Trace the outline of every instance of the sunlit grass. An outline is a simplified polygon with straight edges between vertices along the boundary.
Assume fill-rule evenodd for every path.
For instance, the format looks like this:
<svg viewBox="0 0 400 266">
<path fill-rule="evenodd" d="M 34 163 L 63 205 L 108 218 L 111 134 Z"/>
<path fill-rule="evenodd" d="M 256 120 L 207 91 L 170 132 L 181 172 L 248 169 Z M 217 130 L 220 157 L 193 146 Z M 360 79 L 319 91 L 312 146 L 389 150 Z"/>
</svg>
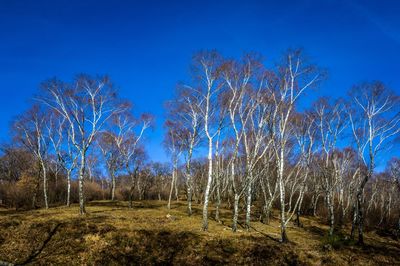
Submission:
<svg viewBox="0 0 400 266">
<path fill-rule="evenodd" d="M 222 208 L 219 222 L 214 220 L 215 210 L 210 208 L 209 230 L 205 233 L 201 229 L 201 206 L 194 204 L 194 215 L 187 217 L 185 202 L 175 202 L 169 211 L 166 207 L 166 202 L 154 201 L 135 202 L 134 208 L 129 209 L 127 202 L 96 201 L 88 203 L 86 216 L 79 216 L 77 204 L 70 207 L 55 207 L 48 210 L 41 209 L 33 211 L 19 212 L 0 210 L 0 260 L 19 264 L 27 261 L 33 264 L 62 264 L 75 265 L 88 264 L 92 265 L 119 264 L 216 264 L 220 263 L 235 264 L 253 264 L 257 265 L 274 264 L 314 264 L 329 263 L 338 265 L 345 264 L 366 264 L 377 265 L 383 263 L 399 263 L 399 258 L 393 255 L 400 253 L 400 247 L 398 242 L 382 238 L 372 233 L 367 234 L 366 240 L 370 245 L 365 250 L 349 242 L 344 243 L 341 235 L 329 240 L 326 236 L 328 227 L 315 218 L 302 217 L 303 227 L 299 228 L 290 223 L 288 227 L 289 244 L 282 244 L 276 241 L 279 237 L 279 221 L 273 217 L 268 225 L 252 220 L 252 229 L 248 232 L 241 225 L 236 233 L 231 232 L 231 211 Z M 239 221 L 243 225 L 244 216 Z"/>
</svg>

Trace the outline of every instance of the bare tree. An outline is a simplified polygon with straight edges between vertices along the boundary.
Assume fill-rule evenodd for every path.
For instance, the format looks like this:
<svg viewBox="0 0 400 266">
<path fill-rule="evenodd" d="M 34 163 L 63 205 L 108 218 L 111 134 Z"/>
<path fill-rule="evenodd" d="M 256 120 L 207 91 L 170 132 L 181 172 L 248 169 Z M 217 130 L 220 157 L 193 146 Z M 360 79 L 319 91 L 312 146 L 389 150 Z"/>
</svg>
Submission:
<svg viewBox="0 0 400 266">
<path fill-rule="evenodd" d="M 188 211 L 188 215 L 191 216 L 192 212 L 192 196 L 193 192 L 192 175 L 192 159 L 194 150 L 200 142 L 200 136 L 202 132 L 201 128 L 202 124 L 200 109 L 201 104 L 202 104 L 198 94 L 194 92 L 189 88 L 182 86 L 177 92 L 176 98 L 167 104 L 168 111 L 168 115 L 175 123 L 179 123 L 180 133 L 177 137 L 180 139 L 185 162 L 185 168 L 184 175 L 185 173 L 187 195 Z"/>
<path fill-rule="evenodd" d="M 132 208 L 133 194 L 134 194 L 135 184 L 138 180 L 138 175 L 139 167 L 143 162 L 146 156 L 145 153 L 140 144 L 144 136 L 144 132 L 152 125 L 154 118 L 148 114 L 142 114 L 139 118 L 135 118 L 132 114 L 128 112 L 129 107 L 126 112 L 122 112 L 113 117 L 113 123 L 116 128 L 115 141 L 116 144 L 121 157 L 124 170 L 128 173 L 131 182 L 129 196 L 129 208 Z"/>
<path fill-rule="evenodd" d="M 68 126 L 68 133 L 71 139 L 71 142 L 79 154 L 80 158 L 79 169 L 79 194 L 80 214 L 85 214 L 84 183 L 84 179 L 86 168 L 87 151 L 91 146 L 97 134 L 102 128 L 107 120 L 115 114 L 123 111 L 125 107 L 120 105 L 116 101 L 116 95 L 113 89 L 112 84 L 107 77 L 92 78 L 86 75 L 80 75 L 70 85 L 56 80 L 49 81 L 42 86 L 46 94 L 38 99 L 55 111 L 66 119 Z"/>
<path fill-rule="evenodd" d="M 321 73 L 312 65 L 306 63 L 300 51 L 296 50 L 287 53 L 282 64 L 278 67 L 278 71 L 275 78 L 271 79 L 268 85 L 270 89 L 275 108 L 273 112 L 273 142 L 276 159 L 278 166 L 277 173 L 279 185 L 280 203 L 281 237 L 281 242 L 287 242 L 286 226 L 288 222 L 286 215 L 286 206 L 285 199 L 286 195 L 285 188 L 285 164 L 287 153 L 288 143 L 291 133 L 290 119 L 295 108 L 295 104 L 304 93 L 308 89 L 316 85 L 317 81 L 321 79 Z"/>
<path fill-rule="evenodd" d="M 243 111 L 247 106 L 247 99 L 246 95 L 248 90 L 247 87 L 250 81 L 252 74 L 252 68 L 251 64 L 240 65 L 234 61 L 226 61 L 222 67 L 222 75 L 228 89 L 226 94 L 227 100 L 226 102 L 230 124 L 233 134 L 232 138 L 233 146 L 229 162 L 230 168 L 230 176 L 234 199 L 233 218 L 232 231 L 236 233 L 238 220 L 239 204 L 240 198 L 245 191 L 246 187 L 243 180 L 237 176 L 237 166 L 240 146 L 242 142 L 243 134 L 245 129 L 245 125 L 249 116 L 245 115 Z"/>
<path fill-rule="evenodd" d="M 369 179 L 370 180 L 374 173 L 376 157 L 378 156 L 385 144 L 393 137 L 400 132 L 400 113 L 398 110 L 399 102 L 399 98 L 396 96 L 380 82 L 367 83 L 354 87 L 350 94 L 352 101 L 349 113 L 353 136 L 362 166 L 365 170 L 363 173 L 363 177 L 356 192 L 357 204 L 358 243 L 364 245 L 363 231 L 364 223 L 364 189 Z"/>
<path fill-rule="evenodd" d="M 48 139 L 45 135 L 46 123 L 46 117 L 43 112 L 39 105 L 35 105 L 21 116 L 14 124 L 15 129 L 17 134 L 15 136 L 34 156 L 38 162 L 40 166 L 43 183 L 43 193 L 44 197 L 45 207 L 47 209 L 49 208 L 48 199 L 48 190 L 47 167 L 46 162 L 48 154 Z"/>
<path fill-rule="evenodd" d="M 296 138 L 299 149 L 298 162 L 295 168 L 298 172 L 290 183 L 292 183 L 291 186 L 288 213 L 290 213 L 291 209 L 296 213 L 296 220 L 297 226 L 301 227 L 300 217 L 301 209 L 304 196 L 307 188 L 307 184 L 311 171 L 311 164 L 314 158 L 314 149 L 315 137 L 317 129 L 315 125 L 315 118 L 312 114 L 307 113 L 303 114 L 298 114 L 294 119 L 294 129 L 293 131 Z M 297 199 L 295 204 L 292 209 L 292 197 L 297 193 Z"/>
<path fill-rule="evenodd" d="M 400 198 L 400 159 L 398 158 L 393 158 L 389 163 L 389 172 L 393 181 L 394 184 L 397 188 L 398 197 Z M 398 208 L 398 220 L 397 225 L 398 235 L 400 235 L 400 208 Z"/>
<path fill-rule="evenodd" d="M 122 167 L 122 161 L 121 154 L 118 148 L 118 136 L 115 135 L 114 132 L 108 131 L 103 131 L 99 136 L 98 141 L 98 145 L 103 155 L 108 172 L 111 178 L 111 201 L 115 200 L 116 178 L 117 171 Z"/>
<path fill-rule="evenodd" d="M 183 134 L 184 130 L 180 128 L 178 124 L 169 120 L 164 123 L 167 130 L 166 137 L 164 143 L 168 150 L 171 156 L 172 168 L 172 172 L 170 189 L 167 207 L 169 210 L 171 207 L 171 202 L 173 190 L 175 189 L 175 197 L 178 202 L 178 198 L 179 199 L 177 182 L 178 178 L 178 162 L 183 150 L 183 143 L 182 141 L 184 138 Z"/>
<path fill-rule="evenodd" d="M 321 144 L 321 151 L 323 155 L 321 170 L 322 179 L 321 186 L 325 193 L 325 201 L 329 212 L 328 219 L 330 227 L 329 231 L 329 235 L 332 236 L 334 231 L 335 219 L 334 205 L 335 199 L 335 191 L 342 177 L 338 175 L 339 173 L 334 152 L 336 148 L 338 139 L 342 134 L 347 125 L 347 120 L 345 117 L 345 107 L 343 101 L 339 100 L 332 104 L 325 98 L 323 98 L 314 104 L 314 106 L 319 135 L 319 140 Z"/>
<path fill-rule="evenodd" d="M 207 183 L 204 196 L 202 228 L 205 232 L 208 228 L 208 208 L 211 189 L 213 178 L 213 152 L 214 140 L 219 131 L 218 128 L 221 123 L 216 122 L 219 112 L 218 97 L 222 87 L 218 79 L 220 72 L 220 64 L 221 58 L 219 54 L 214 51 L 209 52 L 205 52 L 197 54 L 194 59 L 194 66 L 195 78 L 199 86 L 191 89 L 198 93 L 202 103 L 200 107 L 201 115 L 204 122 L 204 130 L 208 143 L 208 168 Z"/>
</svg>

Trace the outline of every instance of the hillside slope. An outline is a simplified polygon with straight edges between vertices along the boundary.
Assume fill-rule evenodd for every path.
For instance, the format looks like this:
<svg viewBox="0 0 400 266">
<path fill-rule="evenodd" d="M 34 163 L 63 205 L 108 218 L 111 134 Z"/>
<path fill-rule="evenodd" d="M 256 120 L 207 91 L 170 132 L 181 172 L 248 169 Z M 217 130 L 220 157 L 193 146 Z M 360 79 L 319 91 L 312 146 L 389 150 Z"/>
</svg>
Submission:
<svg viewBox="0 0 400 266">
<path fill-rule="evenodd" d="M 277 220 L 272 220 L 270 226 L 253 221 L 253 229 L 249 232 L 242 230 L 236 233 L 230 232 L 230 211 L 222 212 L 222 223 L 210 220 L 208 233 L 200 231 L 201 219 L 200 206 L 195 205 L 193 217 L 187 217 L 184 203 L 175 203 L 170 211 L 167 211 L 165 202 L 154 201 L 136 202 L 134 209 L 128 209 L 125 202 L 100 201 L 89 203 L 87 208 L 88 214 L 83 217 L 78 217 L 78 207 L 58 207 L 45 210 L 18 212 L 7 210 L 0 210 L 0 261 L 16 264 L 120 265 L 216 265 L 220 264 L 243 265 L 400 265 L 400 242 L 389 238 L 383 238 L 372 232 L 366 235 L 366 247 L 361 248 L 348 241 L 341 239 L 331 242 L 327 241 L 325 233 L 328 229 L 314 218 L 302 218 L 303 227 L 299 228 L 292 226 L 288 228 L 289 244 L 282 244 L 277 241 L 279 229 Z"/>
</svg>

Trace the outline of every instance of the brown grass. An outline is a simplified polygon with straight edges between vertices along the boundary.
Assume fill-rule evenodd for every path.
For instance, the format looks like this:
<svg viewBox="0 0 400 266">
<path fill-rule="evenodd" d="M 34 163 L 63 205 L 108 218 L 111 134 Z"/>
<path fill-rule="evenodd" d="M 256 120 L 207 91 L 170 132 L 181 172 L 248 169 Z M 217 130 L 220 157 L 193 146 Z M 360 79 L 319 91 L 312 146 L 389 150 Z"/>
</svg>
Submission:
<svg viewBox="0 0 400 266">
<path fill-rule="evenodd" d="M 387 238 L 383 238 L 372 232 L 366 235 L 367 246 L 362 248 L 339 237 L 332 242 L 325 235 L 327 227 L 314 218 L 302 218 L 303 227 L 301 229 L 291 225 L 288 230 L 290 244 L 282 244 L 276 241 L 279 233 L 278 221 L 272 219 L 270 226 L 254 221 L 252 230 L 248 232 L 241 228 L 236 234 L 230 231 L 230 211 L 223 210 L 221 224 L 210 218 L 208 233 L 201 231 L 201 207 L 195 205 L 193 217 L 187 217 L 185 202 L 174 203 L 172 209 L 167 211 L 165 202 L 152 201 L 136 202 L 133 209 L 128 209 L 126 202 L 95 201 L 88 204 L 88 214 L 82 217 L 78 216 L 78 207 L 60 207 L 43 210 L 20 212 L 0 209 L 0 260 L 16 264 L 99 265 L 219 265 L 223 264 L 240 265 L 400 265 L 400 242 Z M 214 216 L 212 209 L 210 217 Z"/>
</svg>

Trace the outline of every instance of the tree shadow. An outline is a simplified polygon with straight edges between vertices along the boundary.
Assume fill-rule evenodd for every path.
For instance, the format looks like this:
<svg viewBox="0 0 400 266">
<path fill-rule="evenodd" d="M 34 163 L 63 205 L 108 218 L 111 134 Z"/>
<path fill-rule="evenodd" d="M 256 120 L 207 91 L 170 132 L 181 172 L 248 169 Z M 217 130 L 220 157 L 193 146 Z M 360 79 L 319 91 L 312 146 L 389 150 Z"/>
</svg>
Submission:
<svg viewBox="0 0 400 266">
<path fill-rule="evenodd" d="M 32 251 L 28 258 L 23 261 L 23 262 L 17 264 L 20 265 L 25 265 L 34 261 L 36 257 L 40 254 L 56 233 L 58 228 L 61 226 L 61 223 L 57 223 L 48 233 L 48 235 L 46 238 L 43 242 L 38 249 Z"/>
<path fill-rule="evenodd" d="M 303 227 L 305 231 L 309 232 L 317 236 L 318 236 L 322 237 L 326 235 L 326 230 L 322 229 L 324 228 L 320 228 L 316 226 L 311 225 L 313 226 L 305 226 Z"/>
</svg>

